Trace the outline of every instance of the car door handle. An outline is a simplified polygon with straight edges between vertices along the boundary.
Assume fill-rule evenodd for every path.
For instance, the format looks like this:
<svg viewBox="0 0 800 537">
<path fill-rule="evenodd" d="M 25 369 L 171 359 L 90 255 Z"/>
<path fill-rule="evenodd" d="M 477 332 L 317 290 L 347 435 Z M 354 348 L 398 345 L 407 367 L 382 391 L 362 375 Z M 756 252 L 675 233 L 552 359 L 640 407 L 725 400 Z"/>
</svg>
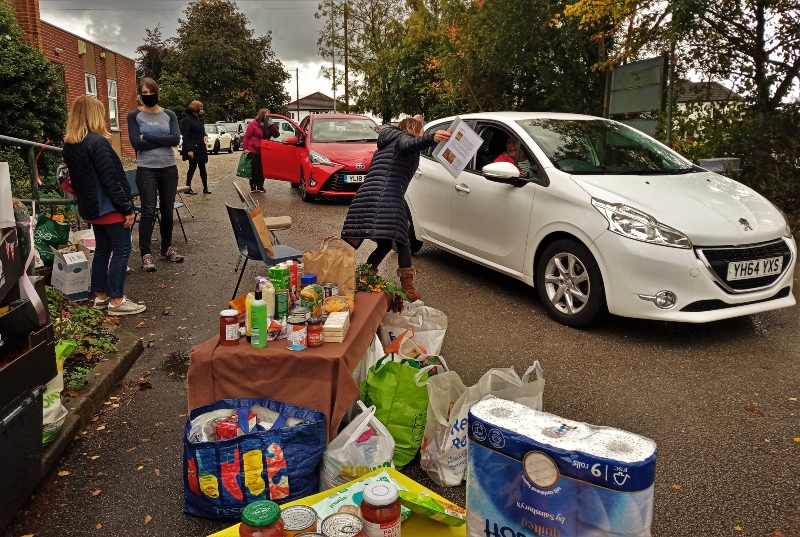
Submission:
<svg viewBox="0 0 800 537">
<path fill-rule="evenodd" d="M 469 188 L 466 184 L 460 183 L 462 184 L 457 184 L 456 183 L 455 188 L 458 192 L 467 194 L 471 192 Z"/>
</svg>

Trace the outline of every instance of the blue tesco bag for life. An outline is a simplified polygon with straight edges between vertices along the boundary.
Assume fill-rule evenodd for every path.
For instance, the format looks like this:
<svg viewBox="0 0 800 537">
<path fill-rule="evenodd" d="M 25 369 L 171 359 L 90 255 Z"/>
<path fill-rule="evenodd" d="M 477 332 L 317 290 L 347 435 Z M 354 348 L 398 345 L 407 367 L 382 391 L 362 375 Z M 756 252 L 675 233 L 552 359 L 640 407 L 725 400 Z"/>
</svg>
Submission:
<svg viewBox="0 0 800 537">
<path fill-rule="evenodd" d="M 189 514 L 212 519 L 240 519 L 242 510 L 249 504 L 258 500 L 271 500 L 280 504 L 317 493 L 319 489 L 318 467 L 327 444 L 327 430 L 325 414 L 317 411 L 271 400 L 270 399 L 227 399 L 192 410 L 184 431 L 184 511 Z M 233 438 L 216 440 L 216 428 L 219 422 L 234 420 L 240 434 Z"/>
</svg>

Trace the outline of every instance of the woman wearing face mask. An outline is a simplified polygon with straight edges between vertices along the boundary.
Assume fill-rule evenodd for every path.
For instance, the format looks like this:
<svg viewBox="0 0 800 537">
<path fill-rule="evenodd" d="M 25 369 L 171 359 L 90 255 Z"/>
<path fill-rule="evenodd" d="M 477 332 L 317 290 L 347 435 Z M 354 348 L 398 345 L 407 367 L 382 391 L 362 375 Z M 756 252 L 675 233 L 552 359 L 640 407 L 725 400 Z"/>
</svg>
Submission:
<svg viewBox="0 0 800 537">
<path fill-rule="evenodd" d="M 261 155 L 260 155 L 262 139 L 276 138 L 280 136 L 277 126 L 273 124 L 267 115 L 271 113 L 269 109 L 261 109 L 253 120 L 248 125 L 242 144 L 243 149 L 250 159 L 252 166 L 250 185 L 252 193 L 261 192 L 265 192 L 264 183 L 265 178 L 263 173 Z"/>
<path fill-rule="evenodd" d="M 144 78 L 139 81 L 137 90 L 143 102 L 143 107 L 128 113 L 128 131 L 131 144 L 137 153 L 137 169 L 136 180 L 139 191 L 142 208 L 139 230 L 139 246 L 142 259 L 142 270 L 150 272 L 157 270 L 151 251 L 151 239 L 155 223 L 156 210 L 160 203 L 161 260 L 181 263 L 184 259 L 172 245 L 173 214 L 178 182 L 178 172 L 173 148 L 180 143 L 180 129 L 176 115 L 171 111 L 158 106 L 159 88 L 156 82 L 150 78 Z"/>
<path fill-rule="evenodd" d="M 187 194 L 194 195 L 198 194 L 190 188 L 195 169 L 199 168 L 204 194 L 210 194 L 208 187 L 206 165 L 208 158 L 207 148 L 206 144 L 208 140 L 203 121 L 204 112 L 202 103 L 198 101 L 192 101 L 185 113 L 182 124 L 182 158 L 189 161 L 189 167 L 187 175 L 186 184 L 189 188 Z"/>
</svg>

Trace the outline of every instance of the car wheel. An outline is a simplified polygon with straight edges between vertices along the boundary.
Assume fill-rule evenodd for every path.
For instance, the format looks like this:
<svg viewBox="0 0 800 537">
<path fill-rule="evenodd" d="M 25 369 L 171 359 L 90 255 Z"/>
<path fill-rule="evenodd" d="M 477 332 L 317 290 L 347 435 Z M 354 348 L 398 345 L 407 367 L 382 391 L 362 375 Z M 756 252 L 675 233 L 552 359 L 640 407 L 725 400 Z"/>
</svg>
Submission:
<svg viewBox="0 0 800 537">
<path fill-rule="evenodd" d="M 589 326 L 600 317 L 604 309 L 605 297 L 603 281 L 599 268 L 590 251 L 581 243 L 571 240 L 558 240 L 545 249 L 536 268 L 536 285 L 541 300 L 550 317 L 563 324 L 577 328 Z"/>
<path fill-rule="evenodd" d="M 307 192 L 306 180 L 304 176 L 304 172 L 301 167 L 300 174 L 300 181 L 298 186 L 302 201 L 310 203 L 316 201 L 316 196 L 312 195 Z"/>
<path fill-rule="evenodd" d="M 217 141 L 215 144 L 213 152 L 214 155 L 218 155 L 219 154 L 220 146 L 219 142 Z"/>
</svg>

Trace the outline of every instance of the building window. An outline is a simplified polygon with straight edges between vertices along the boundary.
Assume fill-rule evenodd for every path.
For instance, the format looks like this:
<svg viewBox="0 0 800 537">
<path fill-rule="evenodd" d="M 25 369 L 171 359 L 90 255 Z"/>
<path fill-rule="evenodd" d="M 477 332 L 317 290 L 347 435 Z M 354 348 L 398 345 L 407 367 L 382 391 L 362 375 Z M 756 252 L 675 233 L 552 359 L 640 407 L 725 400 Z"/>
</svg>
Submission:
<svg viewBox="0 0 800 537">
<path fill-rule="evenodd" d="M 85 80 L 86 94 L 88 95 L 97 96 L 97 82 L 95 74 L 85 73 Z"/>
<path fill-rule="evenodd" d="M 108 105 L 110 120 L 110 126 L 112 130 L 119 130 L 118 111 L 117 84 L 116 80 L 108 80 L 108 93 L 109 105 Z"/>
</svg>

